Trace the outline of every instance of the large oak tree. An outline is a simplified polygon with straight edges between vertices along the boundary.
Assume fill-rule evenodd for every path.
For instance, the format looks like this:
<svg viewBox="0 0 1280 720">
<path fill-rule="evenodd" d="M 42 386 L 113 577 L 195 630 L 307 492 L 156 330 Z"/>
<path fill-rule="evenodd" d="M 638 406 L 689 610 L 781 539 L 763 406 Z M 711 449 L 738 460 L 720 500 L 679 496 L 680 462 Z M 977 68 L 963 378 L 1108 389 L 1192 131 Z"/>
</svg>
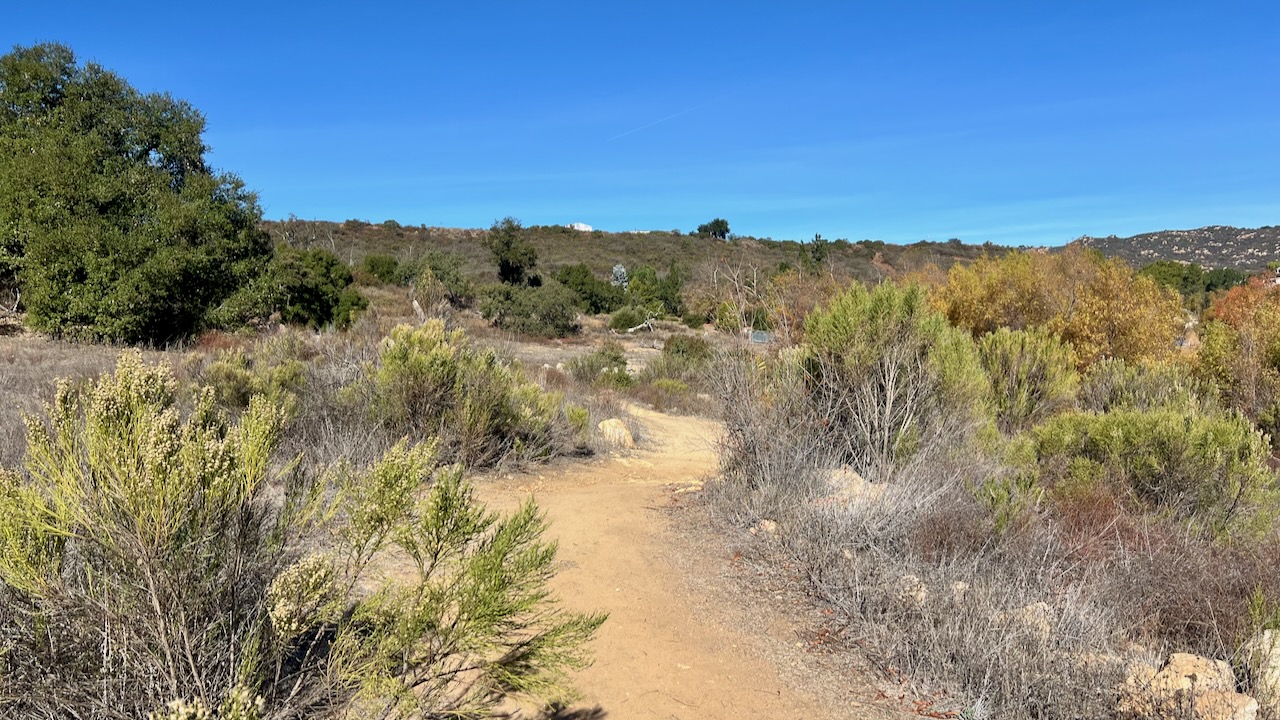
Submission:
<svg viewBox="0 0 1280 720">
<path fill-rule="evenodd" d="M 56 43 L 17 48 L 0 59 L 0 283 L 18 284 L 31 327 L 58 335 L 132 342 L 159 342 L 193 333 L 204 325 L 209 312 L 259 273 L 273 253 L 268 236 L 258 228 L 261 213 L 255 197 L 236 176 L 215 172 L 205 161 L 204 118 L 193 106 L 166 94 L 143 94 L 117 75 L 92 62 L 80 64 L 70 49 Z"/>
</svg>

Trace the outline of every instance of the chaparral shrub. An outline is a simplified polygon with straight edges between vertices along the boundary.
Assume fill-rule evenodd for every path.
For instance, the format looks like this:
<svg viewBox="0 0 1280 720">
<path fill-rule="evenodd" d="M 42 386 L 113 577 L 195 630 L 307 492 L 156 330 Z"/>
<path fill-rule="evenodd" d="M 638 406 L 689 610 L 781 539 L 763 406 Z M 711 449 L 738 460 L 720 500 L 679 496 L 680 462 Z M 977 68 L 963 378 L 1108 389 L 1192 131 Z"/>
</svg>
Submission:
<svg viewBox="0 0 1280 720">
<path fill-rule="evenodd" d="M 555 563 L 555 545 L 542 540 L 546 522 L 530 502 L 508 517 L 488 512 L 475 501 L 460 469 L 440 467 L 435 442 L 399 444 L 368 469 L 340 468 L 326 480 L 295 462 L 280 467 L 273 457 L 284 414 L 260 395 L 237 420 L 217 413 L 211 392 L 204 392 L 189 413 L 180 411 L 176 383 L 166 367 L 145 367 L 137 355 L 125 355 L 112 375 L 84 388 L 62 383 L 43 417 L 28 420 L 28 453 L 21 472 L 0 472 L 0 714 L 9 717 L 175 718 L 486 717 L 506 695 L 529 695 L 551 703 L 566 697 L 565 671 L 587 661 L 582 648 L 604 617 L 563 612 L 545 591 Z M 373 567 L 397 557 L 406 567 L 391 580 Z"/>
<path fill-rule="evenodd" d="M 395 434 L 416 437 L 439 436 L 450 456 L 472 465 L 489 465 L 510 455 L 520 458 L 547 457 L 564 451 L 573 433 L 564 415 L 562 396 L 545 391 L 524 377 L 518 368 L 501 361 L 493 350 L 474 347 L 461 330 L 446 330 L 444 323 L 434 319 L 419 327 L 399 326 L 385 339 L 375 362 L 368 368 L 367 377 L 351 386 L 351 399 L 362 404 L 368 401 L 365 410 Z"/>
<path fill-rule="evenodd" d="M 979 356 L 992 384 L 992 393 L 998 427 L 1005 432 L 1016 432 L 1036 424 L 1050 415 L 1071 405 L 1079 385 L 1079 379 L 1070 347 L 1042 329 L 1017 331 L 1001 328 L 979 339 Z"/>
<path fill-rule="evenodd" d="M 564 337 L 576 333 L 580 328 L 577 318 L 578 308 L 575 294 L 558 283 L 551 282 L 539 286 L 497 285 L 488 289 L 480 305 L 482 315 L 499 328 L 534 336 L 553 337 Z"/>
<path fill-rule="evenodd" d="M 1275 476 L 1267 465 L 1269 446 L 1266 437 L 1241 416 L 1207 416 L 1176 410 L 1114 410 L 1103 414 L 1073 413 L 1055 417 L 1033 431 L 1041 470 L 1041 483 L 1051 486 L 1063 483 L 1108 483 L 1140 511 L 1166 515 L 1185 521 L 1214 536 L 1268 528 L 1276 506 Z"/>
<path fill-rule="evenodd" d="M 824 307 L 810 315 L 805 326 L 806 365 L 814 408 L 821 408 L 825 432 L 830 433 L 836 446 L 842 447 L 846 460 L 861 471 L 877 475 L 890 472 L 920 449 L 934 447 L 941 433 L 963 438 L 989 419 L 989 388 L 974 342 L 967 334 L 949 326 L 942 316 L 930 308 L 923 288 L 886 282 L 871 290 L 857 284 Z"/>
</svg>

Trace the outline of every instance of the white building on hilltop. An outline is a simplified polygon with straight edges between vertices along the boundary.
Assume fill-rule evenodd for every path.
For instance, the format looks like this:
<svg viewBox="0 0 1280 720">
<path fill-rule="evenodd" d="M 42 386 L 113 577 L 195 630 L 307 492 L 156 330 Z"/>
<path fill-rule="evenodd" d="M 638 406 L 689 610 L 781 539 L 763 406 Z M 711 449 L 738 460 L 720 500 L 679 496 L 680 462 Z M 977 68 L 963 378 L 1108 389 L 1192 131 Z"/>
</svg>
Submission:
<svg viewBox="0 0 1280 720">
<path fill-rule="evenodd" d="M 575 222 L 568 225 L 569 228 L 580 232 L 589 232 L 593 231 L 593 227 L 584 223 L 579 223 Z"/>
</svg>

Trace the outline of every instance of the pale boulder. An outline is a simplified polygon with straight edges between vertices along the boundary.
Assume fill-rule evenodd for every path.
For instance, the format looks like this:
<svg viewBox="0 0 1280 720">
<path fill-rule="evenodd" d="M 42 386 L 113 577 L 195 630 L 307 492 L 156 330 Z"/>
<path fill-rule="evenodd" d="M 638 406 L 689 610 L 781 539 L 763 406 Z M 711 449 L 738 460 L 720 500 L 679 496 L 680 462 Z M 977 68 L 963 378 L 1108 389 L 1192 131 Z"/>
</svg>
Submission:
<svg viewBox="0 0 1280 720">
<path fill-rule="evenodd" d="M 873 483 L 867 481 L 848 464 L 838 468 L 833 468 L 827 472 L 826 477 L 831 499 L 843 506 L 857 503 L 872 503 L 878 501 L 884 496 L 887 486 L 883 483 Z"/>
<path fill-rule="evenodd" d="M 996 623 L 1002 625 L 1010 632 L 1016 633 L 1031 640 L 1037 644 L 1043 645 L 1048 643 L 1051 637 L 1054 619 L 1052 610 L 1048 604 L 1042 601 L 1019 608 L 997 612 L 993 618 Z"/>
<path fill-rule="evenodd" d="M 1270 709 L 1272 715 L 1280 715 L 1280 634 L 1269 630 L 1264 630 L 1249 641 L 1241 651 L 1250 675 L 1252 692 L 1262 705 Z"/>
<path fill-rule="evenodd" d="M 1260 704 L 1253 698 L 1235 691 L 1235 677 L 1227 663 L 1187 653 L 1174 653 L 1160 670 L 1145 662 L 1133 662 L 1128 667 L 1125 681 L 1120 689 L 1117 716 L 1132 720 L 1256 720 Z"/>
<path fill-rule="evenodd" d="M 598 425 L 600 433 L 607 443 L 614 447 L 626 449 L 633 449 L 636 445 L 632 433 L 620 419 L 612 418 L 601 421 Z"/>
<path fill-rule="evenodd" d="M 1196 697 L 1192 710 L 1194 716 L 1203 720 L 1256 720 L 1260 707 L 1258 701 L 1253 698 L 1234 691 L 1208 691 Z"/>
<path fill-rule="evenodd" d="M 895 584 L 896 597 L 899 604 L 909 607 L 917 608 L 923 605 L 927 599 L 928 593 L 926 585 L 917 575 L 907 574 L 898 578 Z"/>
<path fill-rule="evenodd" d="M 779 527 L 777 522 L 769 519 L 761 519 L 756 526 L 752 528 L 752 533 L 757 534 L 762 533 L 767 537 L 771 539 L 777 539 L 779 535 Z"/>
<path fill-rule="evenodd" d="M 1223 691 L 1235 691 L 1236 683 L 1233 671 L 1225 661 L 1211 659 L 1188 653 L 1173 653 L 1164 667 L 1153 681 L 1162 684 L 1172 690 Z"/>
</svg>

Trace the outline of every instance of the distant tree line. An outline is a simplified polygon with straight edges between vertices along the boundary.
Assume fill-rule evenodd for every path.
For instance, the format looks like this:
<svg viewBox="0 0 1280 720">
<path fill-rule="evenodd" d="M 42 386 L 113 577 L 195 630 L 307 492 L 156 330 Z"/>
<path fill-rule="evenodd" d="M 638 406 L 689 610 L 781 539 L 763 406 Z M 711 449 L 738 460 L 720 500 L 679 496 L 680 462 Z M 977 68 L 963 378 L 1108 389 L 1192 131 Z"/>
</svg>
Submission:
<svg viewBox="0 0 1280 720">
<path fill-rule="evenodd" d="M 1165 287 L 1175 290 L 1181 294 L 1188 309 L 1198 313 L 1208 308 L 1213 295 L 1245 283 L 1250 278 L 1248 274 L 1232 268 L 1206 269 L 1194 263 L 1185 263 L 1168 260 L 1162 260 L 1150 264 L 1140 269 L 1139 274 L 1150 278 Z"/>
</svg>

